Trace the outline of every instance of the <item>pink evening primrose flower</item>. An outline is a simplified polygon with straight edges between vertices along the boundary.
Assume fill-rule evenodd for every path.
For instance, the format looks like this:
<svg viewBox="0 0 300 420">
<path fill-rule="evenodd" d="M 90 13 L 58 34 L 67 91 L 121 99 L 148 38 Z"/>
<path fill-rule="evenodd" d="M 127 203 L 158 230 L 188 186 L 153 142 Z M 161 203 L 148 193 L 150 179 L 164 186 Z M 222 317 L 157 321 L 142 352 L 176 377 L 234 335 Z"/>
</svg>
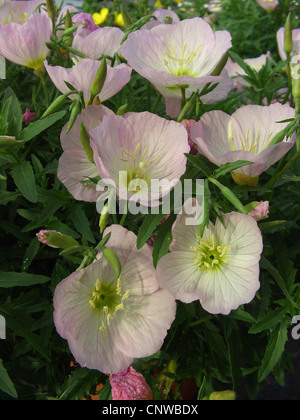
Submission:
<svg viewBox="0 0 300 420">
<path fill-rule="evenodd" d="M 1 8 L 0 15 L 0 22 L 4 25 L 11 22 L 22 24 L 26 22 L 31 14 L 35 12 L 36 8 L 43 2 L 40 0 L 19 1 L 5 1 Z"/>
<path fill-rule="evenodd" d="M 239 184 L 257 185 L 259 176 L 280 159 L 292 148 L 295 142 L 295 136 L 289 139 L 285 138 L 282 142 L 269 146 L 273 137 L 285 127 L 289 123 L 277 123 L 281 121 L 294 118 L 295 113 L 294 109 L 287 105 L 276 103 L 269 106 L 247 105 L 242 107 L 236 111 L 231 116 L 221 111 L 211 111 L 203 115 L 198 123 L 194 124 L 191 128 L 191 140 L 196 143 L 199 153 L 205 156 L 213 163 L 218 166 L 230 162 L 242 160 L 253 162 L 253 164 L 245 166 L 237 170 L 232 173 L 234 180 Z"/>
<path fill-rule="evenodd" d="M 276 8 L 277 8 L 279 4 L 278 0 L 257 0 L 257 3 L 264 9 L 268 11 L 272 11 Z"/>
<path fill-rule="evenodd" d="M 186 88 L 187 98 L 193 92 L 202 90 L 206 83 L 217 83 L 221 81 L 223 76 L 211 76 L 212 72 L 218 64 L 223 56 L 231 46 L 231 37 L 228 31 L 213 31 L 209 24 L 199 17 L 185 20 L 169 25 L 158 25 L 148 30 L 141 30 L 131 33 L 124 43 L 121 51 L 130 66 L 141 75 L 150 81 L 161 94 L 165 97 L 168 115 L 175 119 L 178 115 L 178 96 L 181 97 L 181 87 Z"/>
<path fill-rule="evenodd" d="M 276 35 L 278 50 L 280 56 L 282 60 L 286 60 L 287 58 L 286 51 L 285 53 L 284 46 L 284 32 L 285 28 L 283 27 L 278 30 Z M 300 53 L 300 29 L 293 29 L 292 32 L 293 50 L 292 55 L 294 51 L 298 56 Z"/>
<path fill-rule="evenodd" d="M 121 41 L 125 33 L 120 29 L 116 27 L 98 27 L 98 25 L 96 30 L 92 32 L 87 32 L 85 28 L 78 28 L 74 36 L 72 46 L 73 48 L 83 54 L 87 58 L 91 59 L 96 60 L 100 58 L 104 55 L 112 57 L 119 52 L 121 45 Z M 75 59 L 78 60 L 78 55 Z"/>
<path fill-rule="evenodd" d="M 91 145 L 94 152 L 94 158 L 100 177 L 115 187 L 117 195 L 122 199 L 137 202 L 144 206 L 158 206 L 160 198 L 168 194 L 177 183 L 186 170 L 186 158 L 183 154 L 189 152 L 189 147 L 187 139 L 187 133 L 183 125 L 174 121 L 170 121 L 148 112 L 135 113 L 131 112 L 122 116 L 110 115 L 104 116 L 102 123 L 97 127 L 89 131 L 91 136 Z"/>
<path fill-rule="evenodd" d="M 77 118 L 71 130 L 66 134 L 68 123 L 63 127 L 60 137 L 63 153 L 59 160 L 57 176 L 77 201 L 96 202 L 102 192 L 97 192 L 97 185 L 89 179 L 98 178 L 98 171 L 94 163 L 89 160 L 82 144 L 79 131 L 81 121 L 87 130 L 97 127 L 102 121 L 104 115 L 113 114 L 111 110 L 101 105 L 91 105 L 84 109 Z"/>
<path fill-rule="evenodd" d="M 0 25 L 0 54 L 10 61 L 19 65 L 22 65 L 37 70 L 43 63 L 49 52 L 49 50 L 46 45 L 46 42 L 49 42 L 52 34 L 52 22 L 46 13 L 32 13 L 26 22 L 22 24 L 13 22 L 8 23 L 4 26 Z"/>
<path fill-rule="evenodd" d="M 111 375 L 109 379 L 111 385 L 112 393 L 112 400 L 153 400 L 153 394 L 143 375 L 135 370 L 131 365 L 130 367 L 123 372 Z"/>
<path fill-rule="evenodd" d="M 77 64 L 71 68 L 67 68 L 59 66 L 50 66 L 45 59 L 44 65 L 50 78 L 58 90 L 64 94 L 70 91 L 64 81 L 66 81 L 72 85 L 76 89 L 83 92 L 84 101 L 88 102 L 90 98 L 90 87 L 97 71 L 102 61 L 87 59 L 88 58 L 82 60 Z M 101 91 L 97 97 L 101 103 L 115 95 L 117 93 L 129 82 L 131 74 L 131 69 L 125 64 L 121 64 L 114 67 L 107 66 L 107 73 L 105 81 Z M 70 95 L 71 99 L 75 95 Z"/>
<path fill-rule="evenodd" d="M 170 247 L 170 252 L 159 260 L 157 267 L 157 274 L 161 287 L 172 292 L 175 298 L 185 303 L 199 300 L 203 308 L 209 313 L 226 315 L 243 304 L 249 303 L 254 297 L 260 286 L 259 279 L 259 262 L 263 247 L 261 233 L 255 220 L 250 216 L 234 212 L 223 215 L 225 227 L 218 218 L 214 226 L 210 221 L 201 238 L 198 234 L 198 225 L 186 224 L 186 214 L 183 210 L 182 215 L 178 215 L 172 229 L 173 242 Z"/>
<path fill-rule="evenodd" d="M 160 289 L 152 262 L 151 249 L 145 244 L 140 250 L 136 249 L 136 235 L 130 231 L 118 225 L 113 225 L 104 231 L 103 235 L 111 234 L 107 246 L 115 252 L 120 262 L 122 269 L 119 279 L 101 252 L 95 262 L 83 269 L 73 273 L 56 287 L 54 295 L 54 322 L 58 333 L 67 340 L 72 354 L 77 362 L 83 367 L 95 369 L 107 374 L 122 372 L 130 366 L 135 358 L 140 358 L 150 356 L 159 350 L 175 317 L 176 309 L 175 299 L 168 291 Z"/>
</svg>

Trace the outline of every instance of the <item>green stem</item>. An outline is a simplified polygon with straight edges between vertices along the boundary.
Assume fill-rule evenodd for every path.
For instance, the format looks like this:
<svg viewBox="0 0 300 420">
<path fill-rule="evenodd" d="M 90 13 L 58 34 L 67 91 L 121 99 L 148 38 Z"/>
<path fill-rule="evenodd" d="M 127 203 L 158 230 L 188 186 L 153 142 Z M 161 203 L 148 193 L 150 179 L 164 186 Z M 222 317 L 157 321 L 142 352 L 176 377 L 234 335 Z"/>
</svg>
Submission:
<svg viewBox="0 0 300 420">
<path fill-rule="evenodd" d="M 127 216 L 128 212 L 128 202 L 126 202 L 125 212 L 122 217 L 120 222 L 120 226 L 123 226 Z"/>
</svg>

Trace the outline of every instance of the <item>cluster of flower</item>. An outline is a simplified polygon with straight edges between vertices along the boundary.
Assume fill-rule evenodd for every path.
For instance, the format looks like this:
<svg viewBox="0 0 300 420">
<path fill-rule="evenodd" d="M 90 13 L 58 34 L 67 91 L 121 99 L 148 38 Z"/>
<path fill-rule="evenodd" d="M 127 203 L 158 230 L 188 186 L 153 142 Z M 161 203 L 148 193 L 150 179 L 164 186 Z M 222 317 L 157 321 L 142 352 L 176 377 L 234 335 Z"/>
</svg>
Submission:
<svg viewBox="0 0 300 420">
<path fill-rule="evenodd" d="M 116 193 L 120 199 L 125 189 L 127 199 L 149 206 L 150 198 L 159 200 L 169 193 L 186 171 L 187 159 L 185 154 L 198 152 L 217 166 L 238 161 L 246 161 L 250 163 L 233 171 L 232 176 L 236 184 L 257 186 L 260 175 L 287 153 L 295 143 L 295 136 L 287 136 L 288 121 L 295 117 L 295 108 L 277 102 L 267 106 L 245 105 L 230 116 L 222 111 L 207 111 L 198 122 L 182 119 L 182 111 L 197 97 L 207 105 L 226 98 L 230 90 L 238 88 L 233 81 L 239 72 L 226 58 L 231 45 L 231 34 L 227 31 L 213 31 L 210 25 L 201 18 L 181 20 L 173 11 L 158 9 L 150 20 L 129 34 L 124 42 L 124 32 L 118 27 L 98 27 L 91 16 L 70 6 L 63 8 L 57 18 L 40 5 L 40 0 L 5 2 L 0 11 L 0 53 L 10 61 L 33 69 L 39 74 L 45 70 L 64 98 L 75 99 L 80 91 L 86 107 L 78 115 L 72 126 L 66 125 L 61 134 L 62 155 L 59 162 L 58 177 L 77 200 L 96 203 L 103 192 L 99 192 L 95 183 L 83 181 L 99 177 L 118 185 Z M 184 209 L 177 217 L 172 229 L 171 251 L 160 259 L 155 270 L 152 263 L 152 248 L 147 243 L 138 251 L 136 234 L 115 223 L 104 230 L 103 236 L 110 235 L 107 242 L 91 264 L 73 273 L 56 287 L 54 298 L 54 321 L 58 333 L 68 341 L 72 354 L 80 365 L 109 374 L 119 373 L 128 369 L 134 359 L 149 356 L 159 350 L 176 315 L 176 299 L 186 303 L 198 300 L 205 310 L 213 314 L 226 314 L 253 299 L 259 287 L 259 263 L 263 247 L 262 234 L 256 222 L 268 216 L 268 202 L 252 204 L 244 213 L 235 211 L 223 215 L 223 220 L 207 223 L 200 235 L 198 225 L 187 225 Z M 165 99 L 168 120 L 149 112 L 116 113 L 101 104 L 118 93 L 130 81 L 133 70 L 150 82 Z M 73 66 L 51 65 L 51 46 L 54 25 L 57 29 L 55 37 L 72 34 L 72 46 L 69 51 Z M 146 188 L 152 179 L 167 180 L 157 191 Z M 71 14 L 72 24 L 67 30 L 63 24 Z M 94 90 L 95 80 L 100 77 L 101 88 Z M 38 238 L 45 243 L 49 243 L 42 231 Z M 278 36 L 280 52 L 283 34 L 281 30 Z M 118 271 L 112 262 L 117 257 Z M 265 63 L 265 55 L 258 65 Z M 103 77 L 104 59 L 106 64 Z"/>
</svg>

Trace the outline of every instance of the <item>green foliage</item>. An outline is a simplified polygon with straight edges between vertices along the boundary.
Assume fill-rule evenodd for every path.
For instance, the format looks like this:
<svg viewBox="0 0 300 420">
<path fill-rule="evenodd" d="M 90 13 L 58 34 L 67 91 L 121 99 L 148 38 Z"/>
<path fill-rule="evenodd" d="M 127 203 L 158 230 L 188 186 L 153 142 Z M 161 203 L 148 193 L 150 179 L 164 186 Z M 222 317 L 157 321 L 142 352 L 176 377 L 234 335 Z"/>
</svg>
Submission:
<svg viewBox="0 0 300 420">
<path fill-rule="evenodd" d="M 10 136 L 15 138 L 17 144 L 0 146 L 0 267 L 0 314 L 6 318 L 7 338 L 0 341 L 0 399 L 80 400 L 97 394 L 100 399 L 111 399 L 111 390 L 107 375 L 75 365 L 67 343 L 56 332 L 53 320 L 53 293 L 58 283 L 84 264 L 90 262 L 105 243 L 99 229 L 99 217 L 94 204 L 76 201 L 57 178 L 57 167 L 62 151 L 59 139 L 61 129 L 70 119 L 70 100 L 66 99 L 64 109 L 41 118 L 49 105 L 39 78 L 22 67 L 7 62 L 7 79 L 1 82 L 0 136 Z M 133 364 L 146 378 L 157 398 L 161 397 L 160 382 L 154 373 L 158 371 L 177 384 L 177 388 L 171 388 L 167 398 L 174 399 L 180 394 L 183 379 L 194 378 L 195 390 L 191 398 L 203 399 L 216 390 L 233 389 L 239 394 L 242 384 L 246 384 L 249 399 L 256 398 L 265 379 L 272 375 L 283 387 L 285 372 L 292 367 L 287 350 L 291 318 L 300 312 L 299 262 L 300 248 L 300 186 L 299 182 L 300 162 L 295 159 L 282 175 L 281 170 L 294 154 L 294 149 L 288 156 L 261 176 L 258 187 L 240 187 L 233 183 L 230 172 L 250 162 L 240 161 L 217 168 L 203 157 L 188 155 L 187 177 L 207 179 L 207 205 L 211 219 L 221 217 L 222 212 L 237 210 L 244 212 L 243 204 L 268 199 L 272 205 L 269 220 L 260 222 L 264 243 L 264 253 L 261 263 L 261 287 L 253 301 L 231 312 L 229 316 L 211 315 L 204 311 L 198 301 L 188 304 L 177 302 L 177 315 L 160 352 L 148 358 L 135 360 Z M 210 105 L 202 105 L 198 116 L 217 108 L 229 113 L 247 103 L 263 104 L 264 98 L 268 104 L 279 95 L 280 89 L 287 86 L 285 63 L 279 60 L 276 41 L 276 31 L 283 26 L 291 3 L 285 0 L 280 1 L 280 8 L 271 14 L 266 13 L 254 0 L 223 0 L 223 11 L 215 15 L 214 28 L 230 30 L 233 41 L 232 57 L 246 72 L 244 79 L 248 84 L 242 93 L 231 92 L 226 100 Z M 158 215 L 127 215 L 123 225 L 137 235 L 137 249 L 141 248 L 154 235 L 153 266 L 168 252 L 172 237 L 172 226 L 176 217 L 173 213 L 167 218 L 162 209 Z M 127 103 L 127 111 L 151 111 L 167 119 L 164 101 L 155 89 L 133 71 L 131 82 L 104 104 L 115 112 Z M 69 238 L 65 251 L 50 248 L 38 242 L 36 235 L 41 229 L 56 230 Z M 196 0 L 190 5 L 177 5 L 174 1 L 165 2 L 182 18 L 209 15 L 204 1 Z M 145 0 L 129 5 L 127 11 L 135 23 L 131 30 L 137 28 L 146 15 L 150 16 L 155 9 Z M 269 50 L 272 57 L 260 71 L 255 71 L 244 63 L 245 58 L 255 57 Z M 28 124 L 22 123 L 22 116 L 27 106 L 37 114 L 37 120 Z M 84 0 L 82 9 L 87 12 L 99 11 L 99 2 Z M 48 78 L 46 83 L 51 103 L 57 98 L 58 93 Z M 168 363 L 176 359 L 177 369 L 173 372 L 167 371 Z M 284 102 L 291 100 L 289 91 L 284 96 Z M 100 383 L 105 385 L 99 392 L 94 389 Z M 112 6 L 119 12 L 120 1 Z M 197 116 L 193 108 L 191 118 Z M 299 6 L 292 5 L 295 12 Z"/>
</svg>

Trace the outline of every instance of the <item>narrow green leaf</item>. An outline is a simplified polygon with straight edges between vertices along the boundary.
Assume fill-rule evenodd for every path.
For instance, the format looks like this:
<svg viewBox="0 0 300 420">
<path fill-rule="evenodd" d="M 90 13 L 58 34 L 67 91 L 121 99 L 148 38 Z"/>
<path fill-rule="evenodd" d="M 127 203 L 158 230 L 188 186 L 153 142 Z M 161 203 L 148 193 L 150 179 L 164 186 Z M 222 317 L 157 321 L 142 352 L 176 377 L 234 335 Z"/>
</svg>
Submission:
<svg viewBox="0 0 300 420">
<path fill-rule="evenodd" d="M 50 280 L 50 278 L 46 276 L 34 274 L 24 273 L 12 272 L 8 272 L 0 271 L 0 287 L 7 288 L 18 286 L 28 286 L 45 283 Z"/>
<path fill-rule="evenodd" d="M 12 397 L 17 398 L 17 393 L 13 384 L 7 372 L 7 371 L 3 365 L 1 358 L 0 360 L 0 389 Z"/>
<path fill-rule="evenodd" d="M 16 185 L 23 195 L 27 200 L 33 203 L 37 203 L 37 193 L 34 174 L 30 162 L 26 161 L 19 165 L 15 165 L 12 170 L 12 174 L 14 181 Z"/>
<path fill-rule="evenodd" d="M 82 208 L 81 208 L 77 206 L 72 212 L 71 215 L 71 219 L 73 222 L 75 227 L 81 235 L 85 237 L 89 242 L 94 243 L 95 243 L 95 239 L 94 238 L 90 227 L 89 222 Z"/>
<path fill-rule="evenodd" d="M 281 357 L 287 340 L 287 329 L 288 325 L 287 320 L 277 326 L 271 334 L 261 366 L 258 373 L 258 382 L 263 381 L 271 372 Z"/>
<path fill-rule="evenodd" d="M 139 249 L 143 247 L 143 246 L 151 236 L 151 235 L 162 220 L 165 216 L 166 215 L 158 214 L 156 215 L 152 214 L 148 214 L 144 219 L 142 224 L 139 230 L 137 238 L 137 249 Z"/>
<path fill-rule="evenodd" d="M 257 334 L 268 329 L 275 327 L 278 323 L 282 321 L 287 312 L 287 308 L 285 306 L 276 309 L 260 320 L 254 325 L 250 328 L 249 333 L 252 334 Z"/>
<path fill-rule="evenodd" d="M 253 162 L 241 160 L 239 161 L 226 163 L 226 164 L 220 166 L 219 168 L 215 170 L 211 176 L 212 178 L 216 179 L 227 174 L 240 168 L 244 166 L 253 164 Z"/>
<path fill-rule="evenodd" d="M 155 239 L 153 249 L 153 264 L 155 268 L 160 258 L 167 254 L 169 250 L 169 247 L 172 241 L 172 233 L 171 229 L 176 217 L 174 216 L 176 215 L 171 215 L 161 226 Z"/>
<path fill-rule="evenodd" d="M 42 119 L 29 124 L 20 134 L 20 139 L 23 140 L 28 141 L 30 140 L 51 126 L 65 116 L 66 112 L 67 111 L 61 111 L 50 115 L 49 116 Z"/>
</svg>

